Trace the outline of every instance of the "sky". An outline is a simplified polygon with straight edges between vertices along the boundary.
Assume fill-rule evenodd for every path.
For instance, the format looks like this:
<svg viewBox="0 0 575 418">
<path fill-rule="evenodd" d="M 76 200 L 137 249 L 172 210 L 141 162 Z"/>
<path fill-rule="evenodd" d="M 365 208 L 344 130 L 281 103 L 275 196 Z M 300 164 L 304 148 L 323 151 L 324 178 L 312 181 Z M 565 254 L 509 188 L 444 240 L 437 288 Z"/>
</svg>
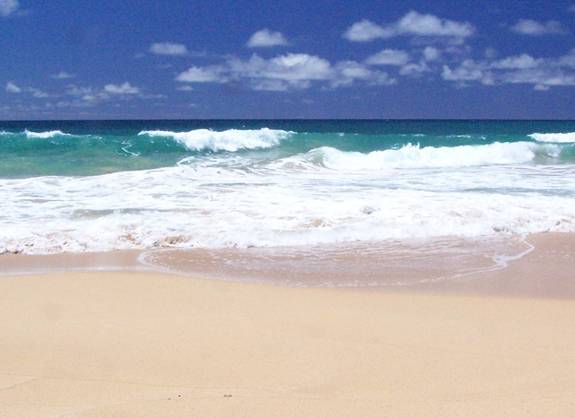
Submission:
<svg viewBox="0 0 575 418">
<path fill-rule="evenodd" d="M 575 119 L 575 0 L 530 1 L 526 0 L 417 0 L 389 1 L 273 0 L 171 0 L 167 1 L 137 0 L 0 0 L 0 120 L 63 119 L 348 118 L 418 118 Z"/>
</svg>

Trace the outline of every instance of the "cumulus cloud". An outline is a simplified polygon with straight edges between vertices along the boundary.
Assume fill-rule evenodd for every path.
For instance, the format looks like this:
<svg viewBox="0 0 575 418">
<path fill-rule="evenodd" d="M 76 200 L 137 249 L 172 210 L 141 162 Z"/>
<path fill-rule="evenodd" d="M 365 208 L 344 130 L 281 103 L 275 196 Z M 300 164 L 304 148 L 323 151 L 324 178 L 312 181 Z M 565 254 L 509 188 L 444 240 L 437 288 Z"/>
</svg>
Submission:
<svg viewBox="0 0 575 418">
<path fill-rule="evenodd" d="M 22 92 L 22 90 L 19 86 L 14 83 L 10 81 L 9 80 L 6 84 L 5 89 L 7 92 L 17 94 Z"/>
<path fill-rule="evenodd" d="M 353 24 L 344 32 L 343 37 L 348 40 L 354 42 L 368 42 L 380 38 L 388 38 L 394 36 L 394 31 L 385 28 L 369 20 L 365 19 Z"/>
<path fill-rule="evenodd" d="M 258 31 L 251 35 L 246 45 L 251 48 L 271 47 L 278 46 L 283 46 L 288 45 L 288 41 L 281 32 L 275 32 L 265 28 Z"/>
<path fill-rule="evenodd" d="M 566 34 L 567 31 L 560 22 L 551 20 L 544 22 L 539 22 L 534 20 L 526 19 L 521 19 L 514 24 L 514 25 L 510 27 L 510 30 L 518 34 L 532 36 L 555 35 L 559 35 Z"/>
<path fill-rule="evenodd" d="M 468 37 L 474 34 L 475 28 L 470 23 L 464 22 L 459 22 L 440 18 L 430 14 L 421 14 L 415 11 L 411 11 L 404 16 L 396 25 L 399 33 L 423 36 L 433 36 L 456 37 L 463 38 Z"/>
<path fill-rule="evenodd" d="M 410 11 L 397 21 L 389 24 L 379 25 L 368 20 L 363 20 L 355 23 L 342 35 L 345 39 L 355 42 L 366 42 L 380 38 L 384 39 L 402 35 L 407 36 L 463 39 L 473 35 L 475 32 L 475 27 L 471 24 L 467 22 L 461 22 L 440 18 L 431 14 L 423 14 L 416 11 Z"/>
<path fill-rule="evenodd" d="M 228 62 L 232 73 L 241 77 L 254 78 L 271 79 L 280 80 L 295 84 L 315 80 L 327 80 L 331 75 L 331 64 L 327 60 L 313 55 L 289 53 L 269 59 L 264 59 L 257 55 L 253 55 L 249 60 L 233 59 Z"/>
<path fill-rule="evenodd" d="M 140 88 L 133 86 L 128 82 L 124 82 L 123 84 L 108 84 L 104 86 L 104 92 L 115 95 L 134 95 L 140 93 Z"/>
<path fill-rule="evenodd" d="M 0 0 L 0 16 L 5 17 L 7 17 L 14 13 L 18 10 L 20 5 L 18 0 Z"/>
<path fill-rule="evenodd" d="M 383 72 L 371 69 L 367 65 L 353 61 L 344 61 L 333 64 L 327 60 L 317 56 L 306 54 L 289 53 L 268 59 L 263 58 L 255 54 L 246 60 L 235 57 L 228 58 L 222 65 L 201 67 L 193 66 L 176 77 L 176 81 L 192 83 L 227 83 L 232 81 L 243 82 L 249 87 L 255 90 L 278 91 L 286 91 L 292 89 L 307 89 L 314 83 L 323 83 L 333 87 L 347 86 L 359 81 L 371 84 L 387 85 L 396 82 Z"/>
<path fill-rule="evenodd" d="M 54 79 L 58 79 L 62 80 L 65 79 L 70 79 L 75 77 L 75 75 L 67 72 L 65 71 L 61 71 L 56 74 L 55 74 L 50 77 Z"/>
<path fill-rule="evenodd" d="M 167 42 L 161 42 L 159 43 L 152 43 L 150 47 L 150 52 L 157 55 L 180 56 L 187 55 L 188 53 L 187 47 L 183 44 Z"/>
<path fill-rule="evenodd" d="M 366 63 L 370 65 L 382 65 L 401 66 L 406 65 L 410 58 L 409 55 L 406 51 L 393 49 L 385 49 L 373 55 L 372 55 L 366 59 Z"/>
</svg>

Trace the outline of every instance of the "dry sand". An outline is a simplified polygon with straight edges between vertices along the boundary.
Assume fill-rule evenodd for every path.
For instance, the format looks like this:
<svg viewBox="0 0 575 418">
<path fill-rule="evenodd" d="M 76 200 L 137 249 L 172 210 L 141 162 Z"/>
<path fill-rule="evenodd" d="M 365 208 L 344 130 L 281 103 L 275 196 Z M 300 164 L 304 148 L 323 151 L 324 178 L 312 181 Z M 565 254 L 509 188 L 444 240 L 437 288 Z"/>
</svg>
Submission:
<svg viewBox="0 0 575 418">
<path fill-rule="evenodd" d="M 321 289 L 293 289 L 262 285 L 224 282 L 148 273 L 91 273 L 54 274 L 30 277 L 0 278 L 0 418 L 84 417 L 103 418 L 262 417 L 466 417 L 575 417 L 575 301 L 569 300 L 414 294 Z"/>
</svg>

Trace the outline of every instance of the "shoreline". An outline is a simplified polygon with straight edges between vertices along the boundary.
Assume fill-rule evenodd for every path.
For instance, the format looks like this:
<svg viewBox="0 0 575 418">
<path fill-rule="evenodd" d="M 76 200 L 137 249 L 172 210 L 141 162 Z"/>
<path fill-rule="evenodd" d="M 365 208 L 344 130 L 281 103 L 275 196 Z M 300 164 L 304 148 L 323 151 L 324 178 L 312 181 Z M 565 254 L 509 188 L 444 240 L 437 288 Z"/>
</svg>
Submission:
<svg viewBox="0 0 575 418">
<path fill-rule="evenodd" d="M 326 253 L 328 262 L 318 263 L 312 252 L 299 254 L 287 259 L 274 258 L 266 253 L 258 258 L 252 254 L 259 254 L 252 250 L 223 250 L 219 251 L 166 249 L 153 251 L 129 250 L 98 253 L 68 253 L 49 255 L 0 255 L 0 280 L 7 276 L 46 275 L 67 272 L 143 272 L 188 277 L 203 277 L 209 280 L 270 284 L 282 287 L 311 288 L 336 288 L 379 291 L 477 295 L 491 295 L 569 299 L 575 299 L 575 277 L 571 277 L 570 271 L 575 271 L 575 255 L 570 254 L 575 246 L 575 233 L 542 233 L 531 235 L 507 248 L 511 253 L 507 255 L 473 256 L 469 254 L 464 258 L 441 260 L 444 255 L 440 252 L 421 255 L 411 250 L 398 254 L 407 260 L 408 268 L 398 267 L 387 254 L 363 254 L 341 257 L 346 248 L 336 253 Z M 143 261 L 147 256 L 169 254 L 166 265 Z M 453 269 L 460 263 L 471 263 L 460 273 Z M 463 246 L 456 251 L 472 253 L 476 248 Z M 445 263 L 434 273 L 443 275 L 438 278 L 432 277 L 434 265 Z M 342 267 L 351 268 L 350 274 L 344 275 L 338 271 Z M 261 259 L 267 257 L 272 260 L 262 264 Z M 426 261 L 418 265 L 418 257 Z M 317 264 L 310 268 L 310 259 Z M 348 280 L 351 275 L 355 281 Z"/>
</svg>

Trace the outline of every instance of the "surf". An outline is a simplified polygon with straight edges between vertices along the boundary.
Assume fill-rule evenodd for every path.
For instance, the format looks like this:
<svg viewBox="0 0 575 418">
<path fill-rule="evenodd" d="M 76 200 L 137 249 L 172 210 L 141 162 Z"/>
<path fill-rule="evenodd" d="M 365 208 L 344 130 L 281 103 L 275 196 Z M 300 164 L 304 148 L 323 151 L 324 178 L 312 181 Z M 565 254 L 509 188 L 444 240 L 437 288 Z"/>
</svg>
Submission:
<svg viewBox="0 0 575 418">
<path fill-rule="evenodd" d="M 270 148 L 279 145 L 281 141 L 291 136 L 293 132 L 281 130 L 275 130 L 267 128 L 252 130 L 231 129 L 223 131 L 215 131 L 207 129 L 199 129 L 183 132 L 156 130 L 139 131 L 138 136 L 170 138 L 182 144 L 192 151 L 199 151 L 206 150 L 215 152 L 222 151 L 235 152 L 244 149 L 250 150 Z"/>
</svg>

